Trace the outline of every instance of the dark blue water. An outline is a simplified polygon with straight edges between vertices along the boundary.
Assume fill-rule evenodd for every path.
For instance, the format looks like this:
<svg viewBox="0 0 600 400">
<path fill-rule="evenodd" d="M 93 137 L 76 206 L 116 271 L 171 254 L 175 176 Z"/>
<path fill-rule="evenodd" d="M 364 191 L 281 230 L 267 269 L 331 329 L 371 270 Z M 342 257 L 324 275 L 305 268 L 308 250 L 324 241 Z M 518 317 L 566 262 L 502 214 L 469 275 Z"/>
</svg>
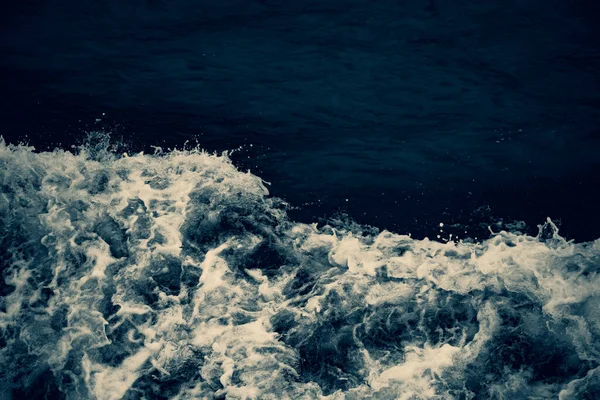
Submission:
<svg viewBox="0 0 600 400">
<path fill-rule="evenodd" d="M 534 228 L 548 216 L 562 221 L 562 232 L 572 238 L 591 240 L 600 236 L 600 215 L 594 211 L 600 159 L 600 64 L 597 5 L 592 2 L 452 2 L 421 1 L 281 2 L 274 1 L 164 2 L 39 2 L 10 4 L 3 16 L 0 63 L 3 106 L 0 112 L 0 132 L 10 143 L 25 139 L 40 149 L 71 146 L 86 130 L 102 128 L 122 137 L 137 150 L 154 145 L 173 147 L 195 138 L 207 150 L 226 150 L 245 145 L 245 152 L 233 157 L 237 164 L 272 183 L 271 191 L 299 207 L 297 217 L 308 222 L 340 210 L 365 223 L 423 237 L 432 235 L 439 221 L 466 223 L 474 209 L 489 205 L 496 217 L 524 221 Z"/>
<path fill-rule="evenodd" d="M 0 398 L 187 399 L 380 398 L 384 399 L 597 398 L 600 391 L 598 289 L 600 214 L 596 210 L 600 181 L 600 5 L 590 1 L 293 1 L 115 1 L 83 2 L 39 0 L 6 4 L 0 18 L 0 252 Z"/>
</svg>

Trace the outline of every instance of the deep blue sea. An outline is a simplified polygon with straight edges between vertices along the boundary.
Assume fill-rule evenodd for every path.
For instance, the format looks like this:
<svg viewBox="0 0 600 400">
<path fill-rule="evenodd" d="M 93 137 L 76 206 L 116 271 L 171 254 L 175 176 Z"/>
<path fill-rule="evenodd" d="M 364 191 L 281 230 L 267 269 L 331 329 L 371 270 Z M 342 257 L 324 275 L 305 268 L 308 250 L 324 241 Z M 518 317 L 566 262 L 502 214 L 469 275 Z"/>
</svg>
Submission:
<svg viewBox="0 0 600 400">
<path fill-rule="evenodd" d="M 582 0 L 562 1 L 325 0 L 117 1 L 30 0 L 5 4 L 0 20 L 0 399 L 182 399 L 405 399 L 600 399 L 600 104 L 600 3 Z"/>
</svg>

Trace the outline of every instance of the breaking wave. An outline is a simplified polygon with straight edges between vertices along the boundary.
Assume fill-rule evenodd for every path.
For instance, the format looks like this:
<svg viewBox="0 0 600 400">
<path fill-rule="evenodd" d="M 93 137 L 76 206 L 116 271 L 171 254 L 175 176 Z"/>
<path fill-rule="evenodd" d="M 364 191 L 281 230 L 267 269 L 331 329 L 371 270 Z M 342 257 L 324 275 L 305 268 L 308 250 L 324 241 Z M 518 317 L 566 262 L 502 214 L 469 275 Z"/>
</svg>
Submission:
<svg viewBox="0 0 600 400">
<path fill-rule="evenodd" d="M 386 231 L 380 233 L 348 222 L 323 226 L 295 223 L 286 216 L 286 203 L 270 196 L 261 178 L 237 170 L 228 158 L 196 150 L 130 155 L 110 151 L 109 145 L 83 147 L 78 151 L 34 152 L 31 147 L 8 145 L 0 140 L 0 382 L 2 398 L 128 399 L 513 399 L 596 399 L 600 392 L 600 240 L 580 244 L 564 240 L 549 220 L 536 237 L 502 231 L 481 242 L 419 240 Z"/>
</svg>

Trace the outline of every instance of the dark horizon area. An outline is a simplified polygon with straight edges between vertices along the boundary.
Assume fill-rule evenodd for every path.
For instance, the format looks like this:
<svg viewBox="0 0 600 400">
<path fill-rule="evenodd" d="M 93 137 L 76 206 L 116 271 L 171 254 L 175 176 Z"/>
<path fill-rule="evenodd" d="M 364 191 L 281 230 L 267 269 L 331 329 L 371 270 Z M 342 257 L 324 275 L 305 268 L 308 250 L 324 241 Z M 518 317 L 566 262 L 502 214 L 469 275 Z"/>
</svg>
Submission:
<svg viewBox="0 0 600 400">
<path fill-rule="evenodd" d="M 289 215 L 303 222 L 314 222 L 342 211 L 359 222 L 419 237 L 437 235 L 439 222 L 462 225 L 453 230 L 462 235 L 464 225 L 476 236 L 477 226 L 496 221 L 524 220 L 534 234 L 547 217 L 560 222 L 561 234 L 582 242 L 600 237 L 600 215 L 595 209 L 600 182 L 600 5 L 589 1 L 444 2 L 433 1 L 293 1 L 223 1 L 212 4 L 183 2 L 140 1 L 124 4 L 112 1 L 94 3 L 37 1 L 8 4 L 0 21 L 1 84 L 0 133 L 10 144 L 26 141 L 40 150 L 71 147 L 82 142 L 86 131 L 105 130 L 134 150 L 151 150 L 152 145 L 181 148 L 188 139 L 211 152 L 244 148 L 232 155 L 234 163 L 270 182 L 269 191 L 296 207 Z M 475 211 L 487 206 L 492 212 Z"/>
</svg>

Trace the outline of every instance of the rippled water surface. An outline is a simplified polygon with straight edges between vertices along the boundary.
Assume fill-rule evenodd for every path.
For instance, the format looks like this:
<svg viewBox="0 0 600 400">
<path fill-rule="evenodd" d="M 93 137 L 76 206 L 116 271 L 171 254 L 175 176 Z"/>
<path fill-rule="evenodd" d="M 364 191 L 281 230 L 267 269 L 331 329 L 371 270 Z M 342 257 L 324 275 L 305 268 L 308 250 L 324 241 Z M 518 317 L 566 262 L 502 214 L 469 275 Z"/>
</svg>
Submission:
<svg viewBox="0 0 600 400">
<path fill-rule="evenodd" d="M 20 0 L 4 3 L 0 15 L 0 400 L 229 400 L 362 399 L 443 400 L 600 399 L 600 79 L 600 2 L 588 0 L 343 0 L 127 0 Z"/>
</svg>

